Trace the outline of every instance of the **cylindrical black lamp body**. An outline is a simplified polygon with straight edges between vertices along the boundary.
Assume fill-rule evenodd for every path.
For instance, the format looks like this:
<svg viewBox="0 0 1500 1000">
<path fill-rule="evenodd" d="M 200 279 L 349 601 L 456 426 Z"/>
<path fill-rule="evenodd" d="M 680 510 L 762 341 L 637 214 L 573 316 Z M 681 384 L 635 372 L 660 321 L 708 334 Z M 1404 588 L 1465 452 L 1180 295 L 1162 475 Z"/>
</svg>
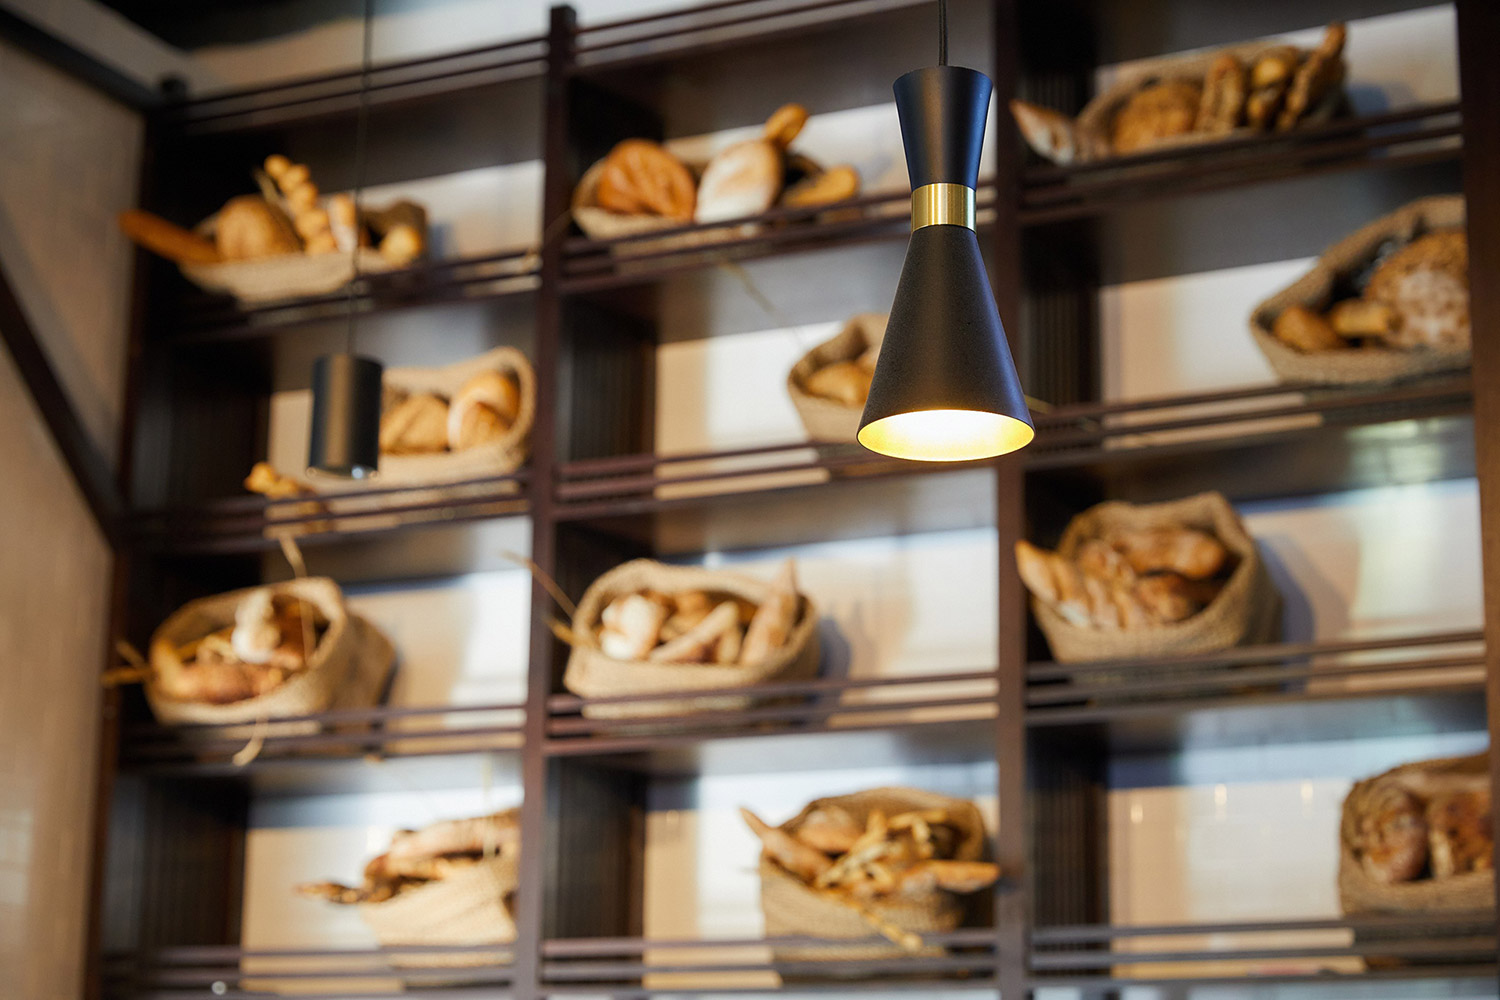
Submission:
<svg viewBox="0 0 1500 1000">
<path fill-rule="evenodd" d="M 366 478 L 375 474 L 378 468 L 383 369 L 379 361 L 351 354 L 335 354 L 320 357 L 314 363 L 312 380 L 313 402 L 308 463 L 308 472 L 346 478 Z"/>
</svg>

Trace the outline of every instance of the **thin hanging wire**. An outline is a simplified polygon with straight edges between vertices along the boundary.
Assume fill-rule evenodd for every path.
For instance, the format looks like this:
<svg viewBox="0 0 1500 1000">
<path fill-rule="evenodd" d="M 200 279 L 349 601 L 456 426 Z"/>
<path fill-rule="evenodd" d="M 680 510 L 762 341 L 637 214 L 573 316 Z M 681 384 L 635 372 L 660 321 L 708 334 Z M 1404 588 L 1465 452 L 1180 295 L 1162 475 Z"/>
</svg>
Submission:
<svg viewBox="0 0 1500 1000">
<path fill-rule="evenodd" d="M 947 0 L 938 0 L 939 51 L 938 65 L 943 66 L 948 66 L 948 37 L 947 14 Z"/>
<path fill-rule="evenodd" d="M 354 147 L 355 179 L 352 195 L 355 222 L 354 226 L 355 236 L 351 250 L 352 260 L 352 276 L 347 288 L 346 308 L 347 316 L 346 351 L 351 355 L 355 353 L 357 289 L 361 281 L 360 235 L 362 231 L 362 195 L 366 179 L 367 142 L 370 76 L 372 69 L 374 14 L 375 0 L 364 0 L 363 16 L 361 72 Z"/>
</svg>

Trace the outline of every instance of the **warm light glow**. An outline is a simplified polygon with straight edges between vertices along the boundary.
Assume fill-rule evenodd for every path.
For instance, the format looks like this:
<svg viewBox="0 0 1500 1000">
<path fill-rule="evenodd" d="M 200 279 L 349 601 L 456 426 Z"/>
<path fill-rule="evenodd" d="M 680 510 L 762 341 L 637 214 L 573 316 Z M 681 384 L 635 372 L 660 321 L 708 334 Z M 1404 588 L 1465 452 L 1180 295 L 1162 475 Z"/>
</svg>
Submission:
<svg viewBox="0 0 1500 1000">
<path fill-rule="evenodd" d="M 896 414 L 876 420 L 859 430 L 858 439 L 863 446 L 878 453 L 904 459 L 924 461 L 964 461 L 991 458 L 1020 449 L 1031 442 L 1036 433 L 1030 425 L 1013 417 L 984 411 L 949 409 L 934 409 Z"/>
</svg>

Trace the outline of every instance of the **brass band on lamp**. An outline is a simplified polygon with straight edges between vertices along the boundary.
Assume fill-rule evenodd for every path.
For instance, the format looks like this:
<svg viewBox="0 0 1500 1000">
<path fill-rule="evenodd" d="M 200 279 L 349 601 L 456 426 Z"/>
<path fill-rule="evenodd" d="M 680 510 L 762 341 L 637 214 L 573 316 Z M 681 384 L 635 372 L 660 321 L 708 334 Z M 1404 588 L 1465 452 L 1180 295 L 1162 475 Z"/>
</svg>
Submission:
<svg viewBox="0 0 1500 1000">
<path fill-rule="evenodd" d="M 938 182 L 919 186 L 912 193 L 911 227 L 913 231 L 932 225 L 959 225 L 971 230 L 976 230 L 976 205 L 977 197 L 975 189 L 954 182 Z"/>
</svg>

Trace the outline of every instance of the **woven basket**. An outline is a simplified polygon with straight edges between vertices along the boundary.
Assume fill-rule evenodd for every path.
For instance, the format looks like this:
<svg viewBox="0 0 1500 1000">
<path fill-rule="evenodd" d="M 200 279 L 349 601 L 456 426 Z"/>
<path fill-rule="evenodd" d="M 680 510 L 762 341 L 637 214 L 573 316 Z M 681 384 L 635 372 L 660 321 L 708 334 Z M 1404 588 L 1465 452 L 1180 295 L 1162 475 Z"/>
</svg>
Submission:
<svg viewBox="0 0 1500 1000">
<path fill-rule="evenodd" d="M 574 220 L 587 236 L 596 240 L 613 240 L 641 236 L 654 232 L 675 229 L 692 224 L 659 216 L 622 214 L 599 207 L 597 200 L 598 186 L 605 162 L 600 159 L 585 172 L 574 191 L 571 208 Z M 679 233 L 657 239 L 632 239 L 610 248 L 613 253 L 622 257 L 698 247 L 751 236 L 763 227 L 755 222 L 736 225 Z M 694 175 L 702 172 L 694 169 Z"/>
<path fill-rule="evenodd" d="M 1461 195 L 1447 195 L 1422 198 L 1364 227 L 1327 248 L 1310 272 L 1293 284 L 1255 307 L 1250 318 L 1250 329 L 1259 348 L 1281 380 L 1321 384 L 1362 384 L 1385 383 L 1426 374 L 1467 368 L 1471 352 L 1377 347 L 1360 347 L 1309 353 L 1299 351 L 1280 341 L 1271 332 L 1275 319 L 1290 305 L 1302 305 L 1321 312 L 1329 306 L 1340 279 L 1365 267 L 1389 239 L 1405 244 L 1428 231 L 1465 225 L 1465 204 Z"/>
<path fill-rule="evenodd" d="M 503 852 L 497 856 L 460 868 L 441 879 L 403 890 L 385 902 L 359 904 L 360 915 L 383 947 L 407 946 L 465 946 L 513 943 L 517 932 L 507 899 L 515 890 L 518 882 L 518 860 L 515 852 Z M 405 967 L 458 967 L 496 964 L 499 956 L 488 951 L 455 955 L 402 954 L 393 959 L 393 964 Z"/>
<path fill-rule="evenodd" d="M 832 400 L 810 394 L 803 387 L 804 381 L 816 371 L 832 363 L 857 359 L 870 347 L 882 344 L 888 317 L 882 314 L 861 314 L 852 318 L 837 335 L 815 347 L 799 359 L 788 374 L 787 390 L 810 439 L 817 441 L 855 442 L 864 406 L 848 406 Z"/>
<path fill-rule="evenodd" d="M 372 624 L 359 623 L 347 612 L 341 591 L 331 579 L 311 578 L 270 585 L 273 594 L 293 595 L 315 606 L 330 624 L 303 669 L 269 694 L 220 705 L 181 701 L 166 696 L 150 678 L 145 683 L 145 694 L 153 712 L 161 724 L 248 724 L 244 731 L 248 734 L 256 722 L 320 713 L 338 704 L 350 708 L 346 692 L 352 686 L 367 694 L 372 706 L 394 656 L 390 643 Z M 171 664 L 181 646 L 234 623 L 235 608 L 255 587 L 191 601 L 162 622 L 152 637 L 149 660 L 159 670 Z M 317 728 L 314 722 L 267 726 L 263 735 L 288 735 Z M 356 671 L 355 662 L 364 658 L 385 664 L 384 670 Z M 359 677 L 379 672 L 382 683 L 361 682 Z"/>
<path fill-rule="evenodd" d="M 462 451 L 412 455 L 381 455 L 377 476 L 363 480 L 339 480 L 338 492 L 410 486 L 437 485 L 511 474 L 521 467 L 528 455 L 537 402 L 536 380 L 532 366 L 522 352 L 512 347 L 498 347 L 472 358 L 439 368 L 390 368 L 384 373 L 384 385 L 410 393 L 428 392 L 452 399 L 470 379 L 486 371 L 498 371 L 515 379 L 519 392 L 519 409 L 514 423 L 502 436 Z M 398 502 L 411 503 L 413 498 L 405 497 Z"/>
<path fill-rule="evenodd" d="M 314 254 L 296 253 L 211 264 L 184 264 L 179 268 L 189 280 L 208 291 L 231 295 L 242 303 L 259 304 L 286 299 L 329 294 L 343 288 L 359 274 L 380 273 L 396 269 L 377 250 L 362 247 L 358 252 L 358 269 L 352 253 L 336 252 Z"/>
<path fill-rule="evenodd" d="M 851 907 L 812 888 L 763 854 L 760 861 L 760 898 L 767 937 L 808 936 L 831 939 L 864 939 L 876 933 L 870 923 Z M 962 835 L 954 854 L 955 860 L 978 861 L 985 854 L 985 834 L 982 816 L 971 802 L 917 789 L 888 787 L 815 800 L 779 828 L 791 834 L 816 809 L 837 806 L 846 810 L 862 825 L 872 810 L 881 809 L 889 816 L 913 810 L 946 809 Z M 962 897 L 937 888 L 918 897 L 895 900 L 872 900 L 867 907 L 881 919 L 918 934 L 951 932 L 961 924 L 966 907 Z M 777 961 L 850 960 L 891 957 L 907 953 L 894 944 L 864 944 L 857 946 L 779 948 L 774 952 Z M 939 955 L 943 949 L 932 946 L 923 952 Z"/>
<path fill-rule="evenodd" d="M 1357 839 L 1361 801 L 1376 784 L 1394 783 L 1424 801 L 1436 793 L 1471 784 L 1474 777 L 1488 775 L 1488 754 L 1409 763 L 1355 784 L 1344 801 L 1340 831 L 1339 896 L 1344 914 L 1374 913 L 1403 914 L 1478 912 L 1495 906 L 1495 884 L 1493 872 L 1471 872 L 1444 879 L 1428 878 L 1393 884 L 1377 883 L 1366 874 L 1352 846 Z"/>
<path fill-rule="evenodd" d="M 588 698 L 656 693 L 673 694 L 720 688 L 748 688 L 767 681 L 809 679 L 817 674 L 820 656 L 815 605 L 804 595 L 800 595 L 800 614 L 786 642 L 775 654 L 757 665 L 679 664 L 617 661 L 593 647 L 574 646 L 563 678 L 564 687 L 578 696 Z M 691 590 L 727 593 L 758 604 L 766 600 L 770 585 L 764 581 L 728 571 L 666 565 L 642 558 L 628 562 L 598 577 L 585 593 L 572 620 L 572 630 L 579 636 L 595 636 L 603 610 L 616 597 L 649 589 L 668 594 Z M 585 716 L 597 718 L 623 718 L 738 710 L 751 705 L 754 699 L 748 695 L 705 698 L 685 698 L 584 707 Z"/>
<path fill-rule="evenodd" d="M 1102 503 L 1076 516 L 1065 531 L 1057 552 L 1071 560 L 1084 542 L 1114 529 L 1148 529 L 1166 527 L 1193 527 L 1209 532 L 1238 557 L 1238 564 L 1213 602 L 1196 614 L 1180 622 L 1129 629 L 1092 628 L 1072 624 L 1034 595 L 1031 608 L 1057 661 L 1072 662 L 1211 652 L 1240 645 L 1277 641 L 1280 633 L 1279 597 L 1252 540 L 1227 500 L 1221 494 L 1209 492 L 1170 502 L 1142 505 L 1114 502 Z"/>
</svg>

